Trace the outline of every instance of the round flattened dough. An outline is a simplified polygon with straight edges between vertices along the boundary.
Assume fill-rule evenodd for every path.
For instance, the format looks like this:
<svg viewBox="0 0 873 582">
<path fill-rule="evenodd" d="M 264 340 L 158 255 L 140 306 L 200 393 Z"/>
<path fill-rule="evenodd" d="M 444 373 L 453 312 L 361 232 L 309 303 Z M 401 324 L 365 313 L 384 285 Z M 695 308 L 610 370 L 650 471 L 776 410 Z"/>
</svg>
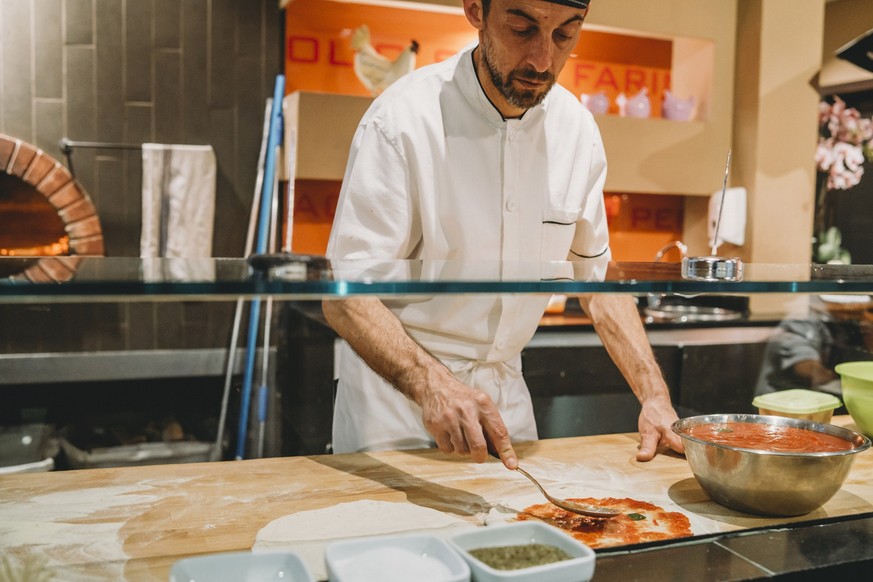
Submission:
<svg viewBox="0 0 873 582">
<path fill-rule="evenodd" d="M 271 521 L 258 532 L 252 550 L 258 552 L 287 550 L 296 551 L 316 579 L 323 581 L 327 576 L 324 560 L 324 548 L 331 541 L 357 537 L 411 533 L 428 533 L 439 535 L 450 533 L 460 528 L 476 527 L 474 524 L 459 517 L 410 503 L 360 500 L 315 510 L 307 510 L 283 516 Z"/>
</svg>

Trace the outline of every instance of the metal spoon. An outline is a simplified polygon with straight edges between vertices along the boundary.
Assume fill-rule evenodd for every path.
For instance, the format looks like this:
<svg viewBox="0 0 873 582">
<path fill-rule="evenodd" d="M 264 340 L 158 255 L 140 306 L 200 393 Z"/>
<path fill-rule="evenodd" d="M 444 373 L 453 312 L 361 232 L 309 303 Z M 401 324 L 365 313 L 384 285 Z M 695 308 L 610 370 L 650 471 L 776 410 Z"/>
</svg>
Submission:
<svg viewBox="0 0 873 582">
<path fill-rule="evenodd" d="M 567 500 L 553 497 L 546 491 L 534 477 L 520 467 L 516 470 L 525 476 L 534 483 L 541 492 L 550 502 L 558 507 L 570 512 L 593 517 L 606 518 L 611 518 L 618 515 L 622 512 L 613 508 L 590 506 Z"/>
</svg>

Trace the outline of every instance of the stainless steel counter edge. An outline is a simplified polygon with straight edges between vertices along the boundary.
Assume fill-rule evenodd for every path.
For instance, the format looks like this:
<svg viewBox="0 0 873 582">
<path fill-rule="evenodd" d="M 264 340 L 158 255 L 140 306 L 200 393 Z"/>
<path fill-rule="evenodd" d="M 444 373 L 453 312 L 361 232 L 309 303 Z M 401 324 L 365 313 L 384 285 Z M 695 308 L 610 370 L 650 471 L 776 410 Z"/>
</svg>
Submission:
<svg viewBox="0 0 873 582">
<path fill-rule="evenodd" d="M 778 329 L 778 327 L 762 327 L 739 326 L 735 327 L 716 327 L 656 330 L 645 330 L 650 342 L 654 346 L 677 346 L 764 343 L 768 342 Z M 528 344 L 526 348 L 561 347 L 589 347 L 602 345 L 599 337 L 595 331 L 547 331 L 539 330 Z"/>
<path fill-rule="evenodd" d="M 0 354 L 0 385 L 10 385 L 67 382 L 219 376 L 226 372 L 228 350 L 221 348 L 198 349 L 124 350 L 114 351 L 30 353 L 10 354 Z M 245 354 L 245 348 L 238 348 L 236 352 L 233 373 L 241 373 Z M 256 360 L 260 361 L 261 348 L 257 348 Z M 271 348 L 271 356 L 275 356 L 276 348 Z"/>
</svg>

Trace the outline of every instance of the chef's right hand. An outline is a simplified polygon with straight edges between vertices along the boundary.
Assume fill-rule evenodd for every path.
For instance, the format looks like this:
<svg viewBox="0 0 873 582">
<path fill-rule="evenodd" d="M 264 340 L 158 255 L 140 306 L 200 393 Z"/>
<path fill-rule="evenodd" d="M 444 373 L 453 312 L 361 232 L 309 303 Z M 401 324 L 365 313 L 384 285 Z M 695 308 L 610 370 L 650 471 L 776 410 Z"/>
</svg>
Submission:
<svg viewBox="0 0 873 582">
<path fill-rule="evenodd" d="M 429 391 L 419 404 L 422 409 L 422 419 L 425 427 L 434 438 L 441 452 L 451 454 L 470 455 L 473 461 L 480 463 L 487 459 L 489 441 L 505 466 L 512 471 L 518 467 L 518 460 L 510 440 L 509 433 L 501 417 L 497 408 L 488 394 L 471 388 L 454 378 L 441 385 L 439 389 Z"/>
</svg>

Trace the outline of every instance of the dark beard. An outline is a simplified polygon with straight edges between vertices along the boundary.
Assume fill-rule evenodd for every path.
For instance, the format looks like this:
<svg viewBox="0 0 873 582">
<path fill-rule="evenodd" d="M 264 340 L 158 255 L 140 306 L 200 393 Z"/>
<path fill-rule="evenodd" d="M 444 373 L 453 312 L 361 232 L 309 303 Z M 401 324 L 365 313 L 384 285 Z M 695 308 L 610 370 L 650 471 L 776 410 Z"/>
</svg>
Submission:
<svg viewBox="0 0 873 582">
<path fill-rule="evenodd" d="M 555 77 L 548 71 L 540 73 L 531 68 L 511 70 L 506 77 L 502 77 L 500 73 L 492 64 L 495 60 L 491 44 L 483 38 L 481 45 L 483 49 L 482 58 L 492 83 L 510 105 L 523 109 L 529 109 L 541 103 L 551 89 L 555 82 Z M 544 91 L 538 92 L 533 90 L 517 89 L 512 82 L 516 78 L 531 81 L 548 83 Z"/>
</svg>

